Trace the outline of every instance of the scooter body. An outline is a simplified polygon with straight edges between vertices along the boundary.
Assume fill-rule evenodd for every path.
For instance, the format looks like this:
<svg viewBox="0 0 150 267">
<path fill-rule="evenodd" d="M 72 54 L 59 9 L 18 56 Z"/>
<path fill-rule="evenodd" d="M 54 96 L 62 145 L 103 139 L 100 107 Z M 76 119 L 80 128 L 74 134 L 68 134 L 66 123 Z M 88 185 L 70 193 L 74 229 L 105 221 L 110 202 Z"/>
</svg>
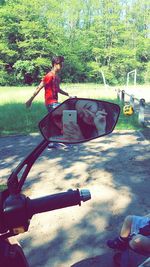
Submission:
<svg viewBox="0 0 150 267">
<path fill-rule="evenodd" d="M 36 160 L 48 145 L 51 142 L 57 143 L 78 145 L 80 143 L 86 142 L 99 137 L 107 135 L 113 131 L 118 120 L 120 112 L 120 107 L 113 103 L 89 99 L 82 99 L 74 98 L 67 100 L 57 107 L 50 113 L 45 116 L 39 123 L 39 129 L 44 139 L 35 148 L 16 168 L 10 175 L 7 182 L 7 188 L 0 193 L 0 267 L 28 267 L 29 265 L 21 247 L 17 242 L 12 242 L 12 237 L 25 232 L 29 230 L 30 221 L 35 214 L 77 205 L 81 206 L 81 201 L 85 202 L 91 199 L 91 195 L 89 189 L 77 189 L 50 195 L 35 199 L 31 199 L 22 193 L 22 188 L 29 173 L 33 165 Z M 66 128 L 66 117 L 65 120 L 65 126 L 63 122 L 63 114 L 66 114 L 71 116 L 76 113 L 76 121 L 72 118 L 69 117 L 69 123 Z"/>
</svg>

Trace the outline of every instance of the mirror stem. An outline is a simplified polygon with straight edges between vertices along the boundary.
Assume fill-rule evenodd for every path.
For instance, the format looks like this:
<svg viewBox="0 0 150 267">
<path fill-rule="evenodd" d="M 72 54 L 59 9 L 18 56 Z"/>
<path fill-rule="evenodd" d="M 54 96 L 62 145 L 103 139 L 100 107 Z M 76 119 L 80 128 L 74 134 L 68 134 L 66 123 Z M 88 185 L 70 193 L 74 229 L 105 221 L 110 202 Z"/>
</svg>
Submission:
<svg viewBox="0 0 150 267">
<path fill-rule="evenodd" d="M 46 140 L 42 140 L 42 142 L 26 157 L 16 168 L 11 174 L 7 182 L 8 189 L 10 194 L 16 194 L 20 193 L 22 187 L 30 170 L 32 166 L 36 160 L 44 150 L 47 146 L 50 143 Z M 21 177 L 18 176 L 20 176 L 20 172 L 21 173 Z M 19 182 L 18 179 L 18 177 L 19 178 Z"/>
</svg>

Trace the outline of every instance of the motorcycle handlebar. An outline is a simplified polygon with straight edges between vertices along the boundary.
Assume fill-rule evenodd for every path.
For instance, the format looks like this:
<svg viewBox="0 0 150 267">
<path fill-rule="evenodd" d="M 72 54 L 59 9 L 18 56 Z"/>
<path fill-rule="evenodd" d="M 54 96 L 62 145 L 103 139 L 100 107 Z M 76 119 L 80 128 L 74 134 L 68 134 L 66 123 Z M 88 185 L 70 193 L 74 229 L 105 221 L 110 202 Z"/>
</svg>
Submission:
<svg viewBox="0 0 150 267">
<path fill-rule="evenodd" d="M 84 189 L 80 191 L 78 189 L 76 190 L 69 190 L 66 192 L 64 192 L 47 196 L 35 199 L 28 199 L 27 208 L 28 206 L 28 217 L 30 218 L 35 214 L 63 208 L 76 205 L 81 205 L 81 201 L 85 202 L 91 198 L 91 195 L 89 190 Z"/>
</svg>

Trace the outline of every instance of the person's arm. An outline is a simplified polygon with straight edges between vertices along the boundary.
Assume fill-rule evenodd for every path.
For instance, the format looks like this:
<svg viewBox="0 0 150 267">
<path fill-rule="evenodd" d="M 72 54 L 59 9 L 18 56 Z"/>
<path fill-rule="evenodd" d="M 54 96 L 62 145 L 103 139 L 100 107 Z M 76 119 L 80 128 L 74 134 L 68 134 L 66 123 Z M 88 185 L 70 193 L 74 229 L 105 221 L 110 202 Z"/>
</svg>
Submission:
<svg viewBox="0 0 150 267">
<path fill-rule="evenodd" d="M 41 82 L 36 89 L 33 94 L 31 98 L 30 96 L 30 99 L 25 103 L 27 108 L 29 108 L 31 105 L 33 100 L 40 91 L 44 86 L 44 82 L 42 80 Z"/>
<path fill-rule="evenodd" d="M 102 135 L 106 133 L 106 117 L 107 113 L 104 111 L 97 111 L 97 113 L 95 115 L 94 120 L 95 126 L 97 130 L 97 135 Z"/>
<path fill-rule="evenodd" d="M 70 141 L 83 141 L 85 139 L 80 128 L 78 124 L 72 122 L 68 122 L 70 123 L 64 125 L 63 134 L 64 138 L 68 139 Z"/>
<path fill-rule="evenodd" d="M 94 124 L 96 128 L 97 132 L 93 134 L 95 135 L 92 137 L 105 134 L 106 130 L 106 117 L 107 113 L 104 111 L 97 111 L 96 114 L 95 114 L 89 110 L 88 109 L 84 109 L 84 116 L 86 116 L 86 114 L 92 117 L 90 118 L 93 118 Z"/>
<path fill-rule="evenodd" d="M 60 93 L 69 97 L 70 98 L 76 98 L 78 96 L 70 96 L 69 93 L 66 92 L 61 89 L 59 89 L 59 93 Z"/>
<path fill-rule="evenodd" d="M 66 92 L 59 88 L 59 93 L 60 93 L 69 97 L 69 94 Z"/>
</svg>

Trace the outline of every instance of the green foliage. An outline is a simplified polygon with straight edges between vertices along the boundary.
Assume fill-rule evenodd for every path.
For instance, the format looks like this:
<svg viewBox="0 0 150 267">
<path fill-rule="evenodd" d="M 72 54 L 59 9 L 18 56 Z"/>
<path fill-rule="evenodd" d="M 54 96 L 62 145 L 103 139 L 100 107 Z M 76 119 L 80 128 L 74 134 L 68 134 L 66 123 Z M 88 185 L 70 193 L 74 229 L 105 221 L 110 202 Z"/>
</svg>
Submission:
<svg viewBox="0 0 150 267">
<path fill-rule="evenodd" d="M 146 70 L 144 74 L 145 74 L 144 77 L 145 84 L 146 83 L 150 83 L 150 62 L 148 62 L 146 66 Z"/>
<path fill-rule="evenodd" d="M 2 86 L 6 84 L 6 81 L 8 77 L 8 75 L 4 68 L 1 68 L 0 71 L 0 83 Z"/>
<path fill-rule="evenodd" d="M 27 60 L 21 61 L 23 60 L 19 60 L 14 64 L 15 74 L 16 80 L 20 85 L 23 82 L 29 84 L 33 82 L 33 78 L 34 66 L 32 62 L 32 61 Z"/>
<path fill-rule="evenodd" d="M 66 64 L 62 73 L 62 77 L 63 81 L 74 82 L 84 82 L 93 81 L 102 82 L 101 69 L 103 71 L 109 84 L 124 84 L 126 79 L 127 72 L 137 68 L 138 78 L 138 82 L 142 82 L 149 80 L 148 75 L 150 56 L 149 14 L 150 10 L 147 0 L 124 1 L 118 0 L 98 1 L 100 0 L 63 0 L 59 2 L 55 0 L 5 0 L 1 0 L 0 5 L 0 56 L 1 76 L 0 81 L 4 84 L 30 84 L 38 82 L 45 73 L 49 69 L 52 56 L 58 54 L 64 55 Z"/>
</svg>

